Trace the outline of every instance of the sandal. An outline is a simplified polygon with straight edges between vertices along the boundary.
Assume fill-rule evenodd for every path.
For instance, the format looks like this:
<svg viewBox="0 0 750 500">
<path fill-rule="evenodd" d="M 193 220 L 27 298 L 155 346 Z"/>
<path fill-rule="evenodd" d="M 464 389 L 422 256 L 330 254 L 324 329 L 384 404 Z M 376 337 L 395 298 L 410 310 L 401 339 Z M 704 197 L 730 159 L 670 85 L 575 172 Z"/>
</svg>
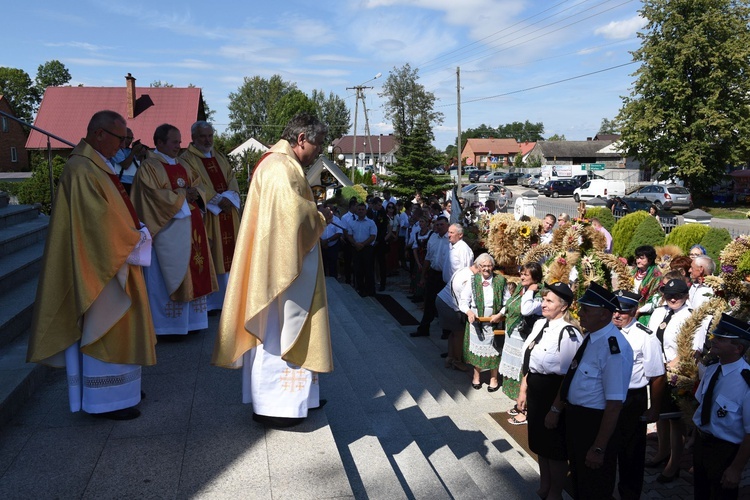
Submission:
<svg viewBox="0 0 750 500">
<path fill-rule="evenodd" d="M 516 417 L 518 416 L 514 416 L 509 419 L 508 418 L 508 423 L 515 426 L 518 425 L 525 425 L 528 423 L 526 419 L 522 420 L 518 420 Z"/>
<path fill-rule="evenodd" d="M 515 416 L 521 413 L 516 404 L 515 406 L 507 412 L 510 416 Z"/>
</svg>

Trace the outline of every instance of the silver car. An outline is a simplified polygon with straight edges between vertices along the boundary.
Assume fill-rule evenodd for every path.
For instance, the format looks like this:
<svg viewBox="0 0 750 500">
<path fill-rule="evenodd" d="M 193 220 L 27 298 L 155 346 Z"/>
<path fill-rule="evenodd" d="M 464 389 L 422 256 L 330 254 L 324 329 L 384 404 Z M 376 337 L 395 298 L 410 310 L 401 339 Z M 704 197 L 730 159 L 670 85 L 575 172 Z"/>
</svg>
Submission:
<svg viewBox="0 0 750 500">
<path fill-rule="evenodd" d="M 629 195 L 632 198 L 636 198 L 645 200 L 657 206 L 658 209 L 662 209 L 678 211 L 688 211 L 694 208 L 692 197 L 688 189 L 674 184 L 667 185 L 659 184 L 655 184 L 646 186 Z"/>
<path fill-rule="evenodd" d="M 499 182 L 503 179 L 506 174 L 505 172 L 497 171 L 493 171 L 479 177 L 479 182 L 490 183 L 494 183 Z"/>
</svg>

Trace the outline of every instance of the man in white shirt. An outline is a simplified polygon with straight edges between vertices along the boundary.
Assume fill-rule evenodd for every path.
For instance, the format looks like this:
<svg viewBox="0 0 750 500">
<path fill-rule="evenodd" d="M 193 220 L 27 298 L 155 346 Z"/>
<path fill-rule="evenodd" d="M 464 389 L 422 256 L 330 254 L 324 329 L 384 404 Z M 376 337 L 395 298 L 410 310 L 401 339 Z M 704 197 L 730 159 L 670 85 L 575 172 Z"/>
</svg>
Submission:
<svg viewBox="0 0 750 500">
<path fill-rule="evenodd" d="M 417 331 L 411 333 L 411 337 L 428 336 L 430 325 L 436 316 L 435 302 L 437 294 L 445 285 L 442 276 L 443 264 L 449 243 L 447 235 L 448 227 L 448 219 L 440 215 L 433 224 L 433 233 L 430 237 L 427 244 L 427 252 L 422 272 L 421 282 L 424 286 L 424 297 L 425 303 L 423 316 Z"/>
<path fill-rule="evenodd" d="M 695 310 L 708 300 L 713 296 L 713 290 L 709 287 L 703 284 L 706 277 L 712 275 L 715 269 L 715 265 L 713 261 L 710 257 L 704 255 L 693 259 L 690 270 L 690 277 L 693 283 L 689 290 L 689 299 L 688 303 L 691 309 Z"/>
<path fill-rule="evenodd" d="M 553 236 L 553 229 L 556 221 L 556 217 L 552 214 L 546 214 L 543 220 L 542 227 L 542 232 L 540 235 L 540 243 L 551 243 Z"/>
</svg>

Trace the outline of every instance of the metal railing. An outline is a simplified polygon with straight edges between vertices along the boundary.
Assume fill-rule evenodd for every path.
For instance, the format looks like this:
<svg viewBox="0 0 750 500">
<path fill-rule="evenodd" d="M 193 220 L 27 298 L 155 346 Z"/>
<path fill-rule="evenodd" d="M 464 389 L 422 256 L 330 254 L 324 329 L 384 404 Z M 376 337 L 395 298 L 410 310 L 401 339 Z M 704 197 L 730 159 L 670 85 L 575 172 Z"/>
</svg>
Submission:
<svg viewBox="0 0 750 500">
<path fill-rule="evenodd" d="M 62 138 L 24 121 L 0 110 L 0 116 L 8 118 L 30 129 L 35 130 L 45 135 L 47 139 L 47 159 L 50 190 L 50 206 L 54 206 L 55 191 L 54 188 L 54 180 L 53 173 L 51 147 L 50 139 L 52 138 L 70 146 L 74 147 L 77 145 Z"/>
</svg>

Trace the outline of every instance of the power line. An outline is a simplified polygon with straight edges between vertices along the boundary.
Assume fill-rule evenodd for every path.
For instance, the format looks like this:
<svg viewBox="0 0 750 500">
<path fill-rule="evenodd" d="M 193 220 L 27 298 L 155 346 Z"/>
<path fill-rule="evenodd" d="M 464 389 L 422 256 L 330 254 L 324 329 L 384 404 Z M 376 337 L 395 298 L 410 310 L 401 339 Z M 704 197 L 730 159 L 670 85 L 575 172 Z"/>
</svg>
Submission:
<svg viewBox="0 0 750 500">
<path fill-rule="evenodd" d="M 601 73 L 634 64 L 636 64 L 636 60 L 626 63 L 579 75 L 535 86 L 495 95 L 462 101 L 463 104 L 498 98 L 550 86 Z M 438 106 L 436 107 L 443 107 L 454 106 L 458 103 L 451 103 Z"/>
</svg>

